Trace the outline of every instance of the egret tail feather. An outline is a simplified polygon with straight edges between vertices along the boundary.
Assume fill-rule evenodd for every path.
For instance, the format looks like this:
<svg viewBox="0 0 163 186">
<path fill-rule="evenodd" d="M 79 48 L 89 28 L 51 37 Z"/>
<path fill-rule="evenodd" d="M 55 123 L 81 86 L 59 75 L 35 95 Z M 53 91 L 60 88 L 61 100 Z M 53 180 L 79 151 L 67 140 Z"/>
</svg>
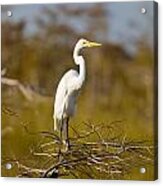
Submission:
<svg viewBox="0 0 163 186">
<path fill-rule="evenodd" d="M 53 120 L 54 118 L 54 131 L 59 131 L 59 124 L 58 119 L 54 116 Z"/>
</svg>

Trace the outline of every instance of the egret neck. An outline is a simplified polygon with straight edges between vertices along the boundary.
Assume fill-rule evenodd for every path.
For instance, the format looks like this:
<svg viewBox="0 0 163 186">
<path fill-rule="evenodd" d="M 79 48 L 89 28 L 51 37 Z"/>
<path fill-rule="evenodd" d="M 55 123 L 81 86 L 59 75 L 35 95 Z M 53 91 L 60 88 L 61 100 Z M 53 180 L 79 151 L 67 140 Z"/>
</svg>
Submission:
<svg viewBox="0 0 163 186">
<path fill-rule="evenodd" d="M 84 56 L 79 55 L 80 49 L 78 46 L 79 45 L 77 45 L 74 50 L 73 56 L 75 64 L 78 65 L 79 65 L 79 74 L 77 82 L 77 84 L 76 84 L 79 90 L 81 88 L 85 80 L 86 72 L 85 61 L 83 57 Z"/>
</svg>

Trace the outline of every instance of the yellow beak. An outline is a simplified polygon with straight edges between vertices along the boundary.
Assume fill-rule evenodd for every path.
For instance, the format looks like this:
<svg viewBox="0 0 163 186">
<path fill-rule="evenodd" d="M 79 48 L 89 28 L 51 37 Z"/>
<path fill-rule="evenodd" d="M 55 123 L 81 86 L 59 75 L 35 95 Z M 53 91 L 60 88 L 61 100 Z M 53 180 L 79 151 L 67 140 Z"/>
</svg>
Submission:
<svg viewBox="0 0 163 186">
<path fill-rule="evenodd" d="M 88 42 L 87 46 L 90 47 L 98 47 L 102 45 L 102 44 L 94 42 Z"/>
</svg>

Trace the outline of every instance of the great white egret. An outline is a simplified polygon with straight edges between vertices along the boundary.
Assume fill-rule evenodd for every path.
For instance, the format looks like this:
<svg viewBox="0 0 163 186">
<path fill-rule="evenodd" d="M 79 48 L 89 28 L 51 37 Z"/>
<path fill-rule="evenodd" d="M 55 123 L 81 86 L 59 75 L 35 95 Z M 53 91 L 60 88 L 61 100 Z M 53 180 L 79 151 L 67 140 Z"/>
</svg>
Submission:
<svg viewBox="0 0 163 186">
<path fill-rule="evenodd" d="M 73 53 L 73 58 L 76 65 L 79 65 L 79 72 L 75 70 L 72 69 L 65 73 L 58 85 L 55 97 L 54 108 L 54 112 L 53 116 L 54 122 L 54 130 L 56 130 L 61 134 L 59 134 L 63 144 L 66 145 L 66 149 L 69 149 L 68 126 L 69 118 L 73 116 L 75 111 L 76 99 L 81 88 L 85 80 L 86 72 L 85 62 L 84 58 L 80 54 L 81 49 L 89 47 L 96 47 L 101 46 L 101 44 L 94 42 L 87 41 L 86 39 L 80 39 L 75 46 Z"/>
</svg>

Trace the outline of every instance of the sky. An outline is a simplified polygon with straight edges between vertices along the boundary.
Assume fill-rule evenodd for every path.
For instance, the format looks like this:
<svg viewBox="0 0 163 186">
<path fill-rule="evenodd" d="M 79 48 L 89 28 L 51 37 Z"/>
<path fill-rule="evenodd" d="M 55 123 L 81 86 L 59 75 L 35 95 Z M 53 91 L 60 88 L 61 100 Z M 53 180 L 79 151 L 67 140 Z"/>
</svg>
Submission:
<svg viewBox="0 0 163 186">
<path fill-rule="evenodd" d="M 109 13 L 109 19 L 108 17 L 109 27 L 109 31 L 107 40 L 111 41 L 112 42 L 124 45 L 125 48 L 131 52 L 134 52 L 135 48 L 135 41 L 143 36 L 148 40 L 150 45 L 154 44 L 153 43 L 153 30 L 152 26 L 153 22 L 153 1 L 138 1 L 136 2 L 112 2 L 106 3 L 106 8 Z M 36 5 L 14 5 L 12 11 L 13 14 L 12 17 L 7 17 L 7 13 L 4 13 L 8 10 L 10 10 L 10 6 L 5 6 L 5 10 L 6 10 L 2 15 L 2 20 L 5 19 L 9 19 L 15 21 L 17 21 L 21 19 L 25 19 L 27 21 L 26 32 L 27 35 L 35 32 L 37 28 L 35 24 L 34 18 L 37 16 L 40 16 L 40 11 L 46 6 L 52 6 L 49 4 L 38 4 Z M 75 3 L 77 4 L 68 4 L 71 6 L 86 6 L 89 4 L 79 4 Z M 145 8 L 147 13 L 143 14 L 141 12 L 141 8 Z"/>
</svg>

